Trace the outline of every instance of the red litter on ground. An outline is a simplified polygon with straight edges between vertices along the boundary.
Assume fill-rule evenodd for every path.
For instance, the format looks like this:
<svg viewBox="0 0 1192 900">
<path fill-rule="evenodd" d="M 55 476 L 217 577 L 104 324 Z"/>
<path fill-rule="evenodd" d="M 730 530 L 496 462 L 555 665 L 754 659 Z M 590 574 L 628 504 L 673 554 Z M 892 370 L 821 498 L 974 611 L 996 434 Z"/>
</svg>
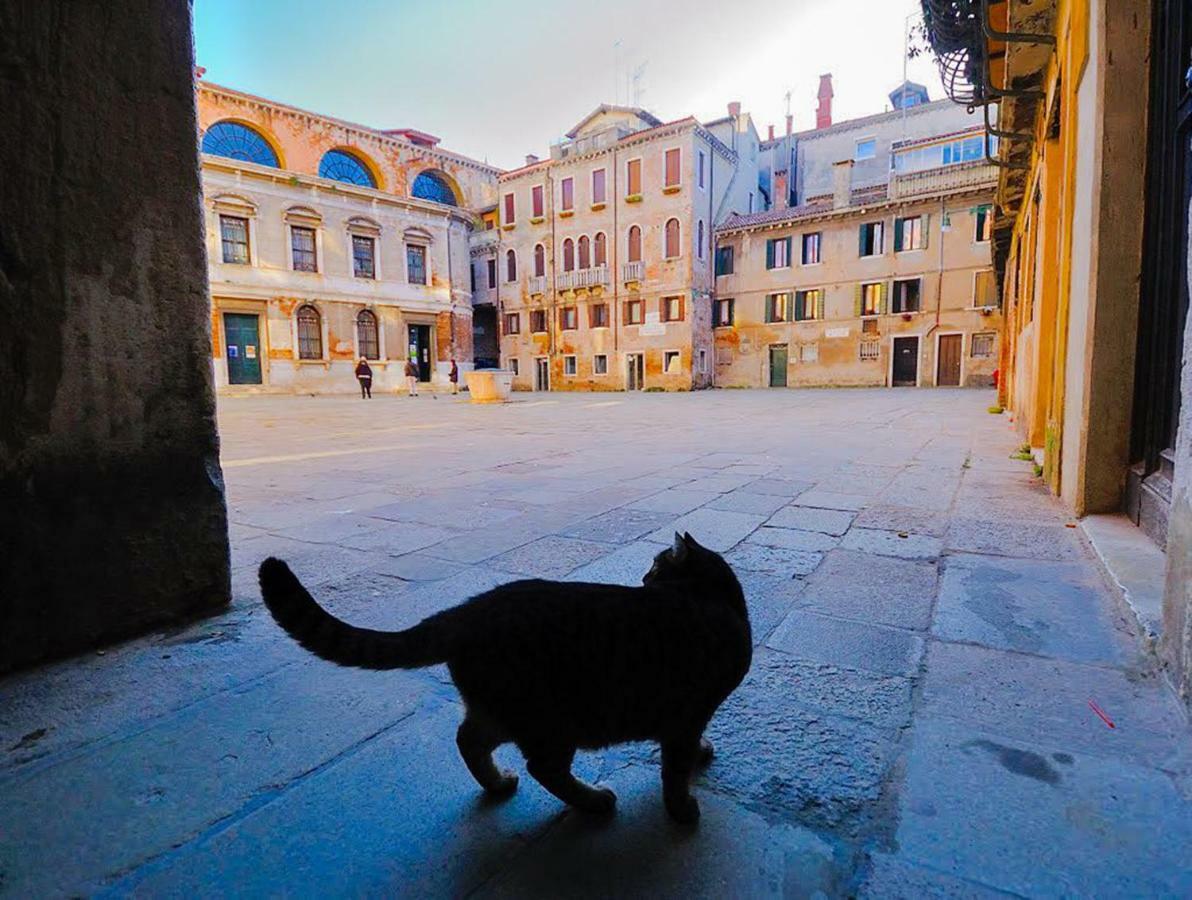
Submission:
<svg viewBox="0 0 1192 900">
<path fill-rule="evenodd" d="M 1091 699 L 1087 702 L 1089 706 L 1098 717 L 1111 729 L 1115 729 L 1116 727 L 1114 723 L 1100 707 Z"/>
</svg>

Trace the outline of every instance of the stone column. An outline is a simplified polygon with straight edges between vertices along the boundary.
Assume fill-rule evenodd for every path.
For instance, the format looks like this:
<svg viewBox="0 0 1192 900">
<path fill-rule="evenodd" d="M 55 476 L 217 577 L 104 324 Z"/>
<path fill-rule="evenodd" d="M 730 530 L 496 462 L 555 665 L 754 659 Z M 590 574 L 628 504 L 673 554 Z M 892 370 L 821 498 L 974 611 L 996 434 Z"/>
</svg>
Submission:
<svg viewBox="0 0 1192 900">
<path fill-rule="evenodd" d="M 0 642 L 0 672 L 140 632 L 154 625 L 222 606 L 230 595 L 227 525 L 215 419 L 205 252 L 202 231 L 189 3 L 130 0 L 117 4 L 48 0 L 0 0 L 0 264 Z"/>
</svg>

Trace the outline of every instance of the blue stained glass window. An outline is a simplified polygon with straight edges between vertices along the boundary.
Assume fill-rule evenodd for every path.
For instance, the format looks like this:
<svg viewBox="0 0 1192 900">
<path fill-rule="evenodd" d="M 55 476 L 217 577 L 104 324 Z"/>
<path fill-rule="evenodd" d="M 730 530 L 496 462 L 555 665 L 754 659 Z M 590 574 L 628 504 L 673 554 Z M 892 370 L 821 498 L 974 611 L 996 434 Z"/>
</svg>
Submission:
<svg viewBox="0 0 1192 900">
<path fill-rule="evenodd" d="M 412 196 L 445 205 L 456 206 L 457 202 L 454 191 L 444 177 L 434 172 L 427 171 L 418 175 L 413 184 Z"/>
<path fill-rule="evenodd" d="M 279 168 L 279 160 L 269 143 L 258 133 L 246 125 L 229 121 L 221 121 L 210 126 L 202 138 L 201 148 L 203 152 L 218 156 L 247 161 L 275 168 Z"/>
<path fill-rule="evenodd" d="M 360 160 L 348 152 L 340 150 L 329 150 L 322 158 L 319 168 L 319 176 L 325 178 L 346 183 L 370 187 L 376 187 L 375 181 L 370 171 Z"/>
</svg>

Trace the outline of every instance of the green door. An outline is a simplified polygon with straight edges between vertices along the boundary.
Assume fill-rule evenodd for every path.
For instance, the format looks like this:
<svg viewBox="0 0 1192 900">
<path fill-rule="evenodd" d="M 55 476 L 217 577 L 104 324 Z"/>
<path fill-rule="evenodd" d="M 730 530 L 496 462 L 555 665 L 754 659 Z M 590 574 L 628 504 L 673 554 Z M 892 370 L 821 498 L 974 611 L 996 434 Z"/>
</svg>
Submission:
<svg viewBox="0 0 1192 900">
<path fill-rule="evenodd" d="M 770 376 L 769 381 L 770 387 L 787 387 L 788 345 L 782 344 L 780 345 L 770 345 L 769 350 Z"/>
<path fill-rule="evenodd" d="M 262 384 L 259 345 L 258 315 L 225 313 L 224 318 L 225 348 L 229 384 Z"/>
</svg>

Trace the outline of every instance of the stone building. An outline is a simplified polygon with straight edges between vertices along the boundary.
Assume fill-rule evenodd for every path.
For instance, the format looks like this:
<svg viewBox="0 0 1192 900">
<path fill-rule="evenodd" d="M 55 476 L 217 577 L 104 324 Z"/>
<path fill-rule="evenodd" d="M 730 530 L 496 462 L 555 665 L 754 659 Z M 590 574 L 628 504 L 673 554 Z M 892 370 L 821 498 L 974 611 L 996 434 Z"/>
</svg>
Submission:
<svg viewBox="0 0 1192 900">
<path fill-rule="evenodd" d="M 377 391 L 400 387 L 407 357 L 417 359 L 420 381 L 444 385 L 452 357 L 467 369 L 473 358 L 470 243 L 479 223 L 473 210 L 494 204 L 497 169 L 440 148 L 436 137 L 411 129 L 376 130 L 319 115 L 199 80 L 197 90 L 216 386 L 221 389 L 324 393 L 356 391 L 353 369 L 359 356 L 369 358 Z"/>
<path fill-rule="evenodd" d="M 1083 520 L 1086 532 L 1135 613 L 1142 633 L 1152 639 L 1184 699 L 1192 704 L 1192 340 L 1189 336 L 1189 226 L 1192 168 L 1186 149 L 1192 111 L 1187 101 L 1192 50 L 1192 19 L 1183 0 L 999 0 L 958 22 L 956 6 L 944 0 L 922 0 L 935 29 L 930 34 L 944 73 L 969 72 L 973 78 L 948 77 L 952 97 L 967 107 L 1001 101 L 988 126 L 1002 134 L 993 239 L 994 262 L 1005 300 L 1005 330 L 1001 350 L 1001 400 L 1041 466 L 1046 483 Z"/>
<path fill-rule="evenodd" d="M 485 255 L 480 289 L 496 293 L 501 321 L 501 361 L 515 372 L 515 388 L 541 390 L 691 389 L 711 385 L 712 230 L 728 214 L 758 208 L 757 181 L 758 137 L 749 116 L 733 102 L 726 117 L 704 124 L 691 117 L 664 123 L 642 109 L 602 105 L 573 127 L 545 160 L 527 156 L 526 166 L 500 175 L 497 213 L 500 225 L 495 257 Z"/>
</svg>

